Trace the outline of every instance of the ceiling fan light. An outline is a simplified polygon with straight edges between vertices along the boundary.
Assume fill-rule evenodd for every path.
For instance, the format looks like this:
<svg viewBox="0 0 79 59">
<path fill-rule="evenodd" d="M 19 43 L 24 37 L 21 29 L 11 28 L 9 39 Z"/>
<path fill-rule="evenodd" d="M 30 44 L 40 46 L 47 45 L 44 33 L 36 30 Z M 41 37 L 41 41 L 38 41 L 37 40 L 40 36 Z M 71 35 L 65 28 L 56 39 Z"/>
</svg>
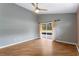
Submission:
<svg viewBox="0 0 79 59">
<path fill-rule="evenodd" d="M 39 10 L 37 9 L 34 11 L 37 13 L 39 13 Z"/>
</svg>

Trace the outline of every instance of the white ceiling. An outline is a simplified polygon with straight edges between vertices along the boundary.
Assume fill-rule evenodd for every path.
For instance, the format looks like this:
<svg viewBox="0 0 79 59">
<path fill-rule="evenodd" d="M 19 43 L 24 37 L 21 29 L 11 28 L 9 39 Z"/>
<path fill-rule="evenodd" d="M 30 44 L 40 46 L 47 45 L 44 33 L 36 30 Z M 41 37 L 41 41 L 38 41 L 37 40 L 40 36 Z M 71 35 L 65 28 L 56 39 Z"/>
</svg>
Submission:
<svg viewBox="0 0 79 59">
<path fill-rule="evenodd" d="M 78 5 L 79 4 L 73 3 L 39 3 L 39 8 L 48 9 L 48 11 L 40 11 L 39 14 L 52 14 L 65 13 L 76 13 Z M 31 3 L 18 3 L 16 4 L 27 9 L 33 11 L 33 8 Z"/>
</svg>

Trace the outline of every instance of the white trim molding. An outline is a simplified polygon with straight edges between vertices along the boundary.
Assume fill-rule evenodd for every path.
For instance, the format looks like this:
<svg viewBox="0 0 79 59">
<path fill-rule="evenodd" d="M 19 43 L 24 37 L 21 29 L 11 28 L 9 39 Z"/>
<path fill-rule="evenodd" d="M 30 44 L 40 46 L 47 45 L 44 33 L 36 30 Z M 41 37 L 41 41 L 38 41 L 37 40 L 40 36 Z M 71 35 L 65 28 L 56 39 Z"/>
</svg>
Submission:
<svg viewBox="0 0 79 59">
<path fill-rule="evenodd" d="M 54 41 L 65 43 L 69 44 L 76 45 L 76 43 L 67 42 L 67 41 L 56 40 Z"/>
<path fill-rule="evenodd" d="M 25 40 L 20 42 L 9 44 L 10 45 L 1 46 L 0 49 L 5 48 L 11 46 L 18 44 L 29 41 L 37 39 L 40 39 L 38 38 L 31 38 L 33 39 Z"/>
<path fill-rule="evenodd" d="M 79 51 L 79 49 L 77 44 L 75 43 L 68 42 L 64 41 L 56 40 L 55 41 L 64 43 L 69 44 L 75 45 L 77 49 L 78 53 Z"/>
<path fill-rule="evenodd" d="M 79 49 L 77 43 L 76 46 L 77 50 L 79 53 Z"/>
</svg>

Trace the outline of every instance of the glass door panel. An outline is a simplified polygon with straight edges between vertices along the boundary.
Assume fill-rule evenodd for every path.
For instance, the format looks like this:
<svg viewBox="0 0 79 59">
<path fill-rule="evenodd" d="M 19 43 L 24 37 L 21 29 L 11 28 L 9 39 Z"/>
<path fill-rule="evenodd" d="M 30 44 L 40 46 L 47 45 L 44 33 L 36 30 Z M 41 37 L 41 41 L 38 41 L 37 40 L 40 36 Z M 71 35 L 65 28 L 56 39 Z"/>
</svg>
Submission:
<svg viewBox="0 0 79 59">
<path fill-rule="evenodd" d="M 52 23 L 50 22 L 48 23 L 47 24 L 47 36 L 46 34 L 47 38 L 48 39 L 52 39 Z"/>
<path fill-rule="evenodd" d="M 47 24 L 46 23 L 42 23 L 41 25 L 42 27 L 41 34 L 41 38 L 46 39 L 46 33 L 47 27 L 46 29 Z"/>
<path fill-rule="evenodd" d="M 46 24 L 42 24 L 42 30 L 45 31 L 46 31 Z"/>
<path fill-rule="evenodd" d="M 53 30 L 52 29 L 52 23 L 48 23 L 47 26 L 47 31 Z"/>
</svg>

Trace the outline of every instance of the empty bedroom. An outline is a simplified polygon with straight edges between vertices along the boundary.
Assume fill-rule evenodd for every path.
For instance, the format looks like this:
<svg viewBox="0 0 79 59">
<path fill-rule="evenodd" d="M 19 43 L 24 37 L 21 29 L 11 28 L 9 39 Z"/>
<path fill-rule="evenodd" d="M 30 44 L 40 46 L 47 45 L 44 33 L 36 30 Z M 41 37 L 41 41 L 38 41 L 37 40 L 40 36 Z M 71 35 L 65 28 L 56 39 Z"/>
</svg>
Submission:
<svg viewBox="0 0 79 59">
<path fill-rule="evenodd" d="M 0 56 L 78 56 L 79 54 L 79 22 L 78 24 L 79 20 L 79 6 L 78 8 L 79 4 L 77 3 L 0 3 Z"/>
</svg>

